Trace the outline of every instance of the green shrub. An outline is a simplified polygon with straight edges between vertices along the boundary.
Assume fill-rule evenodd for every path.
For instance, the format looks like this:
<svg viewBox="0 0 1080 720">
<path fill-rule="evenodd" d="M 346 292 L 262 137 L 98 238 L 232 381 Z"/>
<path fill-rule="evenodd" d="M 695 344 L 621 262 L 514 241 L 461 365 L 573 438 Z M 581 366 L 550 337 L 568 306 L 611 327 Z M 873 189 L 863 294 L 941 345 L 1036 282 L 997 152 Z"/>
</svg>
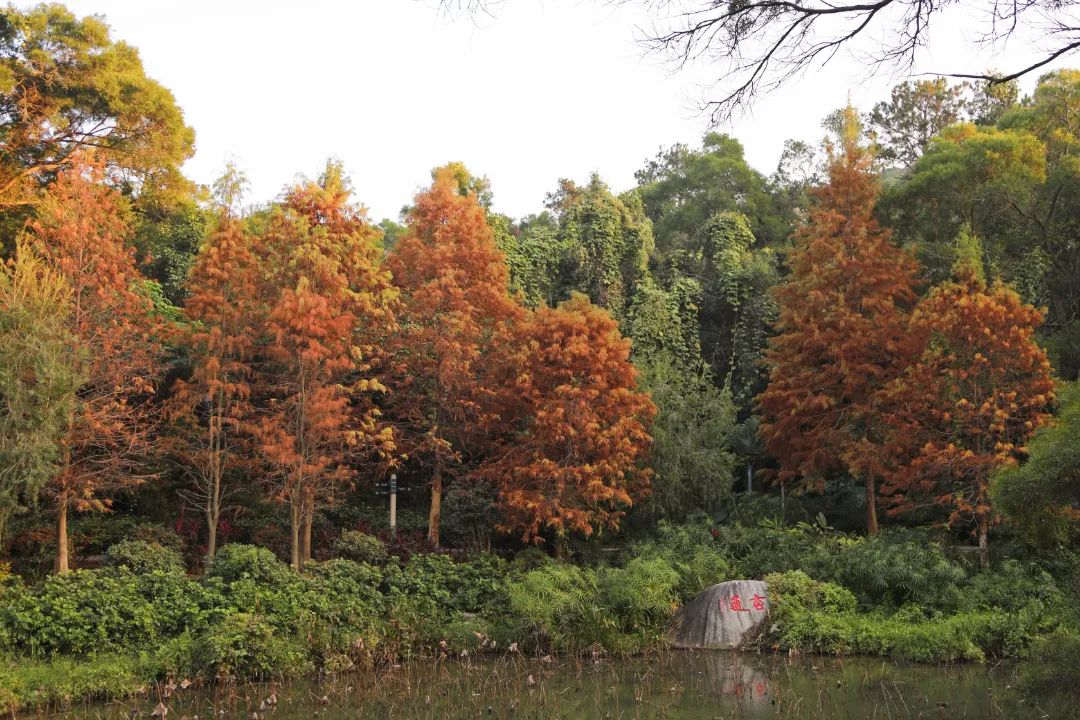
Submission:
<svg viewBox="0 0 1080 720">
<path fill-rule="evenodd" d="M 630 550 L 632 557 L 661 559 L 679 575 L 676 590 L 680 601 L 689 600 L 708 587 L 732 577 L 730 565 L 704 524 L 673 526 L 661 522 L 658 529 L 658 536 L 652 540 L 632 546 Z"/>
<path fill-rule="evenodd" d="M 945 557 L 940 545 L 934 543 L 906 541 L 887 532 L 873 537 L 855 537 L 835 536 L 823 538 L 805 560 L 804 568 L 814 577 L 841 585 L 851 590 L 866 607 L 884 605 L 895 607 L 909 601 L 926 601 L 925 593 L 932 590 L 935 607 L 952 610 L 959 606 L 964 594 L 961 587 L 966 582 L 966 573 L 960 565 Z"/>
<path fill-rule="evenodd" d="M 1035 605 L 1041 608 L 1056 608 L 1064 605 L 1064 596 L 1051 576 L 1038 568 L 1028 567 L 1016 560 L 1006 560 L 997 570 L 977 573 L 971 580 L 964 594 L 965 607 L 976 609 L 998 608 L 1014 612 Z"/>
<path fill-rule="evenodd" d="M 765 521 L 755 527 L 725 526 L 717 529 L 715 543 L 721 554 L 730 559 L 734 576 L 748 579 L 761 578 L 769 574 L 804 568 L 806 559 L 820 540 L 820 536 L 800 528 L 786 528 L 772 521 Z"/>
<path fill-rule="evenodd" d="M 412 597 L 423 597 L 431 599 L 445 612 L 482 612 L 486 609 L 503 602 L 505 595 L 505 584 L 509 571 L 507 563 L 496 556 L 483 554 L 475 556 L 466 562 L 456 562 L 447 555 L 437 554 L 414 555 L 399 573 L 387 572 L 385 585 L 391 592 Z"/>
<path fill-rule="evenodd" d="M 679 573 L 661 558 L 634 558 L 622 568 L 587 569 L 565 564 L 549 563 L 526 573 L 520 578 L 511 580 L 507 587 L 507 614 L 502 618 L 518 637 L 531 637 L 538 646 L 556 651 L 577 652 L 596 646 L 619 654 L 638 652 L 659 641 L 670 617 L 678 605 Z"/>
<path fill-rule="evenodd" d="M 37 656 L 58 654 L 79 656 L 98 653 L 150 648 L 173 633 L 202 622 L 207 601 L 198 585 L 177 574 L 156 572 L 145 575 L 134 575 L 124 568 L 98 570 L 79 570 L 48 578 L 38 589 L 7 592 L 0 608 L 0 625 L 11 649 Z"/>
<path fill-rule="evenodd" d="M 1058 700 L 1061 705 L 1070 705 L 1074 710 L 1080 703 L 1080 630 L 1062 628 L 1034 643 L 1025 663 L 1021 665 L 1015 690 L 1028 701 Z"/>
<path fill-rule="evenodd" d="M 600 619 L 597 640 L 606 649 L 619 655 L 640 652 L 657 642 L 679 603 L 678 587 L 680 579 L 679 573 L 661 558 L 634 558 L 622 568 L 612 569 L 603 568 L 597 571 L 597 595 L 593 602 L 598 606 Z"/>
<path fill-rule="evenodd" d="M 105 554 L 105 566 L 125 567 L 138 575 L 157 571 L 171 573 L 183 573 L 185 569 L 181 555 L 174 549 L 146 541 L 133 539 L 122 541 L 109 547 Z"/>
<path fill-rule="evenodd" d="M 509 614 L 517 624 L 519 632 L 531 634 L 539 645 L 549 644 L 555 648 L 570 651 L 586 648 L 598 639 L 597 629 L 602 619 L 594 601 L 597 591 L 595 572 L 571 565 L 551 563 L 539 567 L 527 573 L 520 579 L 510 583 L 507 590 Z"/>
<path fill-rule="evenodd" d="M 300 622 L 308 638 L 309 652 L 317 662 L 324 663 L 333 655 L 352 653 L 361 639 L 364 649 L 372 651 L 380 642 L 390 604 L 389 598 L 382 592 L 383 572 L 380 568 L 340 559 L 309 564 L 303 611 Z"/>
<path fill-rule="evenodd" d="M 136 657 L 98 655 L 90 662 L 64 658 L 41 662 L 20 658 L 0 661 L 0 712 L 13 714 L 20 708 L 66 707 L 75 702 L 118 698 L 134 694 L 144 689 L 147 683 L 145 675 Z"/>
<path fill-rule="evenodd" d="M 846 614 L 855 612 L 857 604 L 854 594 L 845 588 L 837 585 L 812 579 L 803 571 L 794 571 L 766 576 L 771 612 L 774 617 L 783 615 L 789 611 L 817 611 L 832 614 Z"/>
<path fill-rule="evenodd" d="M 830 531 L 820 523 L 784 527 L 772 521 L 765 521 L 754 527 L 731 526 L 717 529 L 714 546 L 730 561 L 734 577 L 761 578 L 768 574 L 802 570 L 817 579 L 849 587 L 866 609 L 883 604 L 895 608 L 909 601 L 919 601 L 928 588 L 933 588 L 937 604 L 942 608 L 952 610 L 960 606 L 967 577 L 963 567 L 947 558 L 938 543 L 912 540 L 909 534 L 886 532 L 874 537 L 850 536 Z"/>
<path fill-rule="evenodd" d="M 352 561 L 366 563 L 373 565 L 382 565 L 387 561 L 388 557 L 386 546 L 382 541 L 375 537 L 359 531 L 344 531 L 335 542 L 333 548 L 336 556 Z"/>
<path fill-rule="evenodd" d="M 136 526 L 131 534 L 131 538 L 162 546 L 172 550 L 182 557 L 187 549 L 187 544 L 183 537 L 171 529 L 156 524 L 144 523 Z"/>
<path fill-rule="evenodd" d="M 874 655 L 919 662 L 981 661 L 987 657 L 1017 657 L 1033 639 L 1053 628 L 1055 621 L 1037 609 L 1026 608 L 1017 614 L 997 610 L 962 612 L 944 616 L 910 605 L 891 615 L 881 611 L 856 613 L 856 598 L 850 591 L 839 586 L 814 580 L 801 571 L 767 576 L 771 608 L 770 625 L 757 644 L 777 649 L 840 655 L 853 654 Z"/>
<path fill-rule="evenodd" d="M 242 612 L 231 612 L 224 615 L 219 621 L 208 627 L 191 643 L 192 667 L 205 669 L 211 677 L 234 679 L 253 677 L 265 678 L 277 675 L 296 675 L 311 669 L 303 647 L 295 638 L 280 634 L 263 616 Z"/>
<path fill-rule="evenodd" d="M 218 550 L 208 574 L 211 577 L 219 578 L 226 582 L 233 582 L 241 580 L 249 580 L 264 585 L 272 585 L 289 582 L 295 575 L 286 564 L 281 561 L 270 551 L 261 547 L 234 543 L 226 545 Z"/>
<path fill-rule="evenodd" d="M 513 570 L 517 572 L 525 572 L 555 561 L 542 547 L 532 545 L 516 553 L 511 564 Z"/>
</svg>

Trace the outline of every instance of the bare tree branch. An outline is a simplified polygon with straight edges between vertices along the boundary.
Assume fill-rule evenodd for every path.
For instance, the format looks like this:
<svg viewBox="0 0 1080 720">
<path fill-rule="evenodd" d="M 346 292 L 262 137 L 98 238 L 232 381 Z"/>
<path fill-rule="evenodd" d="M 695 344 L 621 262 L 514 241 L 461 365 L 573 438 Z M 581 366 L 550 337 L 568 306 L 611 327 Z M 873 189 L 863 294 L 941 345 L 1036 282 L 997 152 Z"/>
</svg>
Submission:
<svg viewBox="0 0 1080 720">
<path fill-rule="evenodd" d="M 764 93 L 774 91 L 807 70 L 828 64 L 842 48 L 854 49 L 862 39 L 871 44 L 867 62 L 869 74 L 885 68 L 910 72 L 928 40 L 934 18 L 948 8 L 963 8 L 973 21 L 988 20 L 977 32 L 974 43 L 997 45 L 1020 33 L 1033 32 L 1048 38 L 1059 37 L 1057 50 L 1037 50 L 1040 59 L 1010 72 L 994 73 L 965 71 L 945 74 L 949 77 L 982 80 L 992 84 L 1009 82 L 1033 72 L 1080 48 L 1080 17 L 1075 16 L 1080 0 L 980 0 L 979 4 L 948 0 L 608 0 L 610 4 L 643 6 L 655 20 L 655 28 L 645 32 L 642 41 L 647 49 L 666 55 L 679 68 L 702 59 L 721 65 L 721 97 L 704 103 L 715 122 L 726 120 Z M 451 13 L 491 15 L 499 0 L 438 0 L 441 8 Z"/>
</svg>

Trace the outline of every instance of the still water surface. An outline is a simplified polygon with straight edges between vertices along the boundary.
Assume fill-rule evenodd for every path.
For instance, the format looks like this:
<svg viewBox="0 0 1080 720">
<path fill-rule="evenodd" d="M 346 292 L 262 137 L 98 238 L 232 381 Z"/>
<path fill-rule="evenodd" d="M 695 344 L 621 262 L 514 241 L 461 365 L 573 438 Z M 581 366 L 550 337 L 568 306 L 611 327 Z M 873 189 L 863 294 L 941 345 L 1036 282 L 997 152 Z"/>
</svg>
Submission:
<svg viewBox="0 0 1080 720">
<path fill-rule="evenodd" d="M 1006 688 L 1013 678 L 1012 667 L 969 665 L 945 667 L 901 664 L 865 658 L 786 657 L 715 652 L 675 652 L 655 657 L 625 660 L 545 660 L 516 656 L 460 662 L 419 661 L 377 673 L 351 674 L 277 685 L 247 684 L 171 692 L 159 688 L 138 699 L 101 705 L 77 705 L 61 715 L 72 720 L 123 720 L 147 716 L 160 699 L 168 708 L 167 720 L 358 720 L 390 718 L 555 718 L 593 720 L 642 718 L 704 720 L 727 718 L 770 720 L 777 718 L 1041 718 L 1066 716 L 1048 707 L 1026 707 L 1006 699 Z M 259 712 L 272 692 L 277 700 L 276 707 Z"/>
</svg>

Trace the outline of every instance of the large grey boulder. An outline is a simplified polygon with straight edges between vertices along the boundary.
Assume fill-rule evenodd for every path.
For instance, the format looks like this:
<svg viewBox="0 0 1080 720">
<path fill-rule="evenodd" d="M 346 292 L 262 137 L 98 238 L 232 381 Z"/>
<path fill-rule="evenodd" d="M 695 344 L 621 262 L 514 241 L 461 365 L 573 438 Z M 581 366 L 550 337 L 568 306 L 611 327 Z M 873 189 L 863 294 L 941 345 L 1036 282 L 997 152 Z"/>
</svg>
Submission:
<svg viewBox="0 0 1080 720">
<path fill-rule="evenodd" d="M 759 633 L 769 618 L 769 608 L 766 582 L 754 580 L 736 580 L 717 584 L 705 590 L 679 610 L 673 619 L 670 631 L 671 644 L 676 648 L 699 649 L 732 649 L 740 647 L 746 639 Z"/>
</svg>

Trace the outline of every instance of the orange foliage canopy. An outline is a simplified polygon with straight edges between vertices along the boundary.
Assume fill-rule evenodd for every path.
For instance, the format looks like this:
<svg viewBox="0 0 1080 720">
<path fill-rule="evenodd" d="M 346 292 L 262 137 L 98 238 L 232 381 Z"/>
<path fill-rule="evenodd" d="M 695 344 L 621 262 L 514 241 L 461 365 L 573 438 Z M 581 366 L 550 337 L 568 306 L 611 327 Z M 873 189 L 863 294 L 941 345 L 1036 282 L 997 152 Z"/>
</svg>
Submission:
<svg viewBox="0 0 1080 720">
<path fill-rule="evenodd" d="M 890 386 L 887 399 L 892 440 L 889 452 L 900 460 L 881 489 L 892 498 L 894 512 L 902 512 L 928 496 L 952 509 L 950 521 L 974 524 L 983 548 L 993 516 L 988 494 L 989 478 L 996 469 L 1017 459 L 1035 429 L 1049 420 L 1054 387 L 1050 363 L 1034 336 L 1042 321 L 1042 312 L 1024 303 L 1014 290 L 998 282 L 989 287 L 971 269 L 961 268 L 955 281 L 937 286 L 919 305 L 912 319 L 912 335 L 923 350 L 904 376 Z"/>
<path fill-rule="evenodd" d="M 276 483 L 275 496 L 290 505 L 292 563 L 298 570 L 311 555 L 311 531 L 317 499 L 331 500 L 337 488 L 352 479 L 351 457 L 370 452 L 385 453 L 393 449 L 391 430 L 380 425 L 373 395 L 387 390 L 373 369 L 374 338 L 386 334 L 392 325 L 396 292 L 387 273 L 379 264 L 378 232 L 368 224 L 362 210 L 347 204 L 350 194 L 336 168 L 331 166 L 319 185 L 312 183 L 289 191 L 283 208 L 274 215 L 263 240 L 267 246 L 263 262 L 263 293 L 268 311 L 263 321 L 260 371 L 260 412 L 252 425 L 260 453 Z"/>
<path fill-rule="evenodd" d="M 187 320 L 178 341 L 187 348 L 191 366 L 191 376 L 175 384 L 168 411 L 176 428 L 173 447 L 183 467 L 194 479 L 194 487 L 187 496 L 205 515 L 208 527 L 207 562 L 212 562 L 216 546 L 216 534 L 221 512 L 226 472 L 242 464 L 242 428 L 251 415 L 251 366 L 262 307 L 259 295 L 259 263 L 255 237 L 246 232 L 240 222 L 225 216 L 220 224 L 202 246 L 190 272 L 187 286 L 190 291 L 184 309 Z"/>
<path fill-rule="evenodd" d="M 795 481 L 805 487 L 820 484 L 829 473 L 848 471 L 866 482 L 868 532 L 877 532 L 875 484 L 881 473 L 879 451 L 884 441 L 877 393 L 904 370 L 910 350 L 906 338 L 908 304 L 913 303 L 917 265 L 913 258 L 892 243 L 872 214 L 880 191 L 867 150 L 857 145 L 854 121 L 850 117 L 839 154 L 830 158 L 829 183 L 816 192 L 808 222 L 795 234 L 795 248 L 790 256 L 791 276 L 776 292 L 780 312 L 776 335 L 770 339 L 766 360 L 771 369 L 769 387 L 757 398 L 762 418 L 761 433 L 770 454 L 779 460 L 778 481 Z"/>
<path fill-rule="evenodd" d="M 67 571 L 67 509 L 108 509 L 110 493 L 138 484 L 145 478 L 139 461 L 149 445 L 151 422 L 145 407 L 152 396 L 161 350 L 157 337 L 159 329 L 150 297 L 139 292 L 141 282 L 118 194 L 104 184 L 101 166 L 81 163 L 61 173 L 38 208 L 37 217 L 27 228 L 26 241 L 54 270 L 64 277 L 73 294 L 68 329 L 75 341 L 69 357 L 81 382 L 62 443 L 62 465 L 49 490 L 56 501 L 58 532 L 57 571 Z"/>
<path fill-rule="evenodd" d="M 474 193 L 461 193 L 453 165 L 436 170 L 432 187 L 418 195 L 407 219 L 407 230 L 393 248 L 386 261 L 402 297 L 400 330 L 387 340 L 395 355 L 395 379 L 389 403 L 406 454 L 429 462 L 432 469 L 432 499 L 429 517 L 429 540 L 438 546 L 443 477 L 461 460 L 461 451 L 473 441 L 483 442 L 483 429 L 493 422 L 489 407 L 499 387 L 493 383 L 494 369 L 488 357 L 507 326 L 524 316 L 524 309 L 508 295 L 508 272 L 503 254 L 497 247 L 484 210 Z"/>
<path fill-rule="evenodd" d="M 637 372 L 629 360 L 630 342 L 621 336 L 616 322 L 605 311 L 591 304 L 584 295 L 577 294 L 557 308 L 540 308 L 514 330 L 509 356 L 510 377 L 504 388 L 503 417 L 514 430 L 506 437 L 504 450 L 481 473 L 496 482 L 504 515 L 501 530 L 520 533 L 524 541 L 539 542 L 545 529 L 559 536 L 571 532 L 589 535 L 600 529 L 617 528 L 625 510 L 648 493 L 651 471 L 642 466 L 653 440 L 647 431 L 656 410 L 648 394 L 637 389 Z"/>
</svg>

